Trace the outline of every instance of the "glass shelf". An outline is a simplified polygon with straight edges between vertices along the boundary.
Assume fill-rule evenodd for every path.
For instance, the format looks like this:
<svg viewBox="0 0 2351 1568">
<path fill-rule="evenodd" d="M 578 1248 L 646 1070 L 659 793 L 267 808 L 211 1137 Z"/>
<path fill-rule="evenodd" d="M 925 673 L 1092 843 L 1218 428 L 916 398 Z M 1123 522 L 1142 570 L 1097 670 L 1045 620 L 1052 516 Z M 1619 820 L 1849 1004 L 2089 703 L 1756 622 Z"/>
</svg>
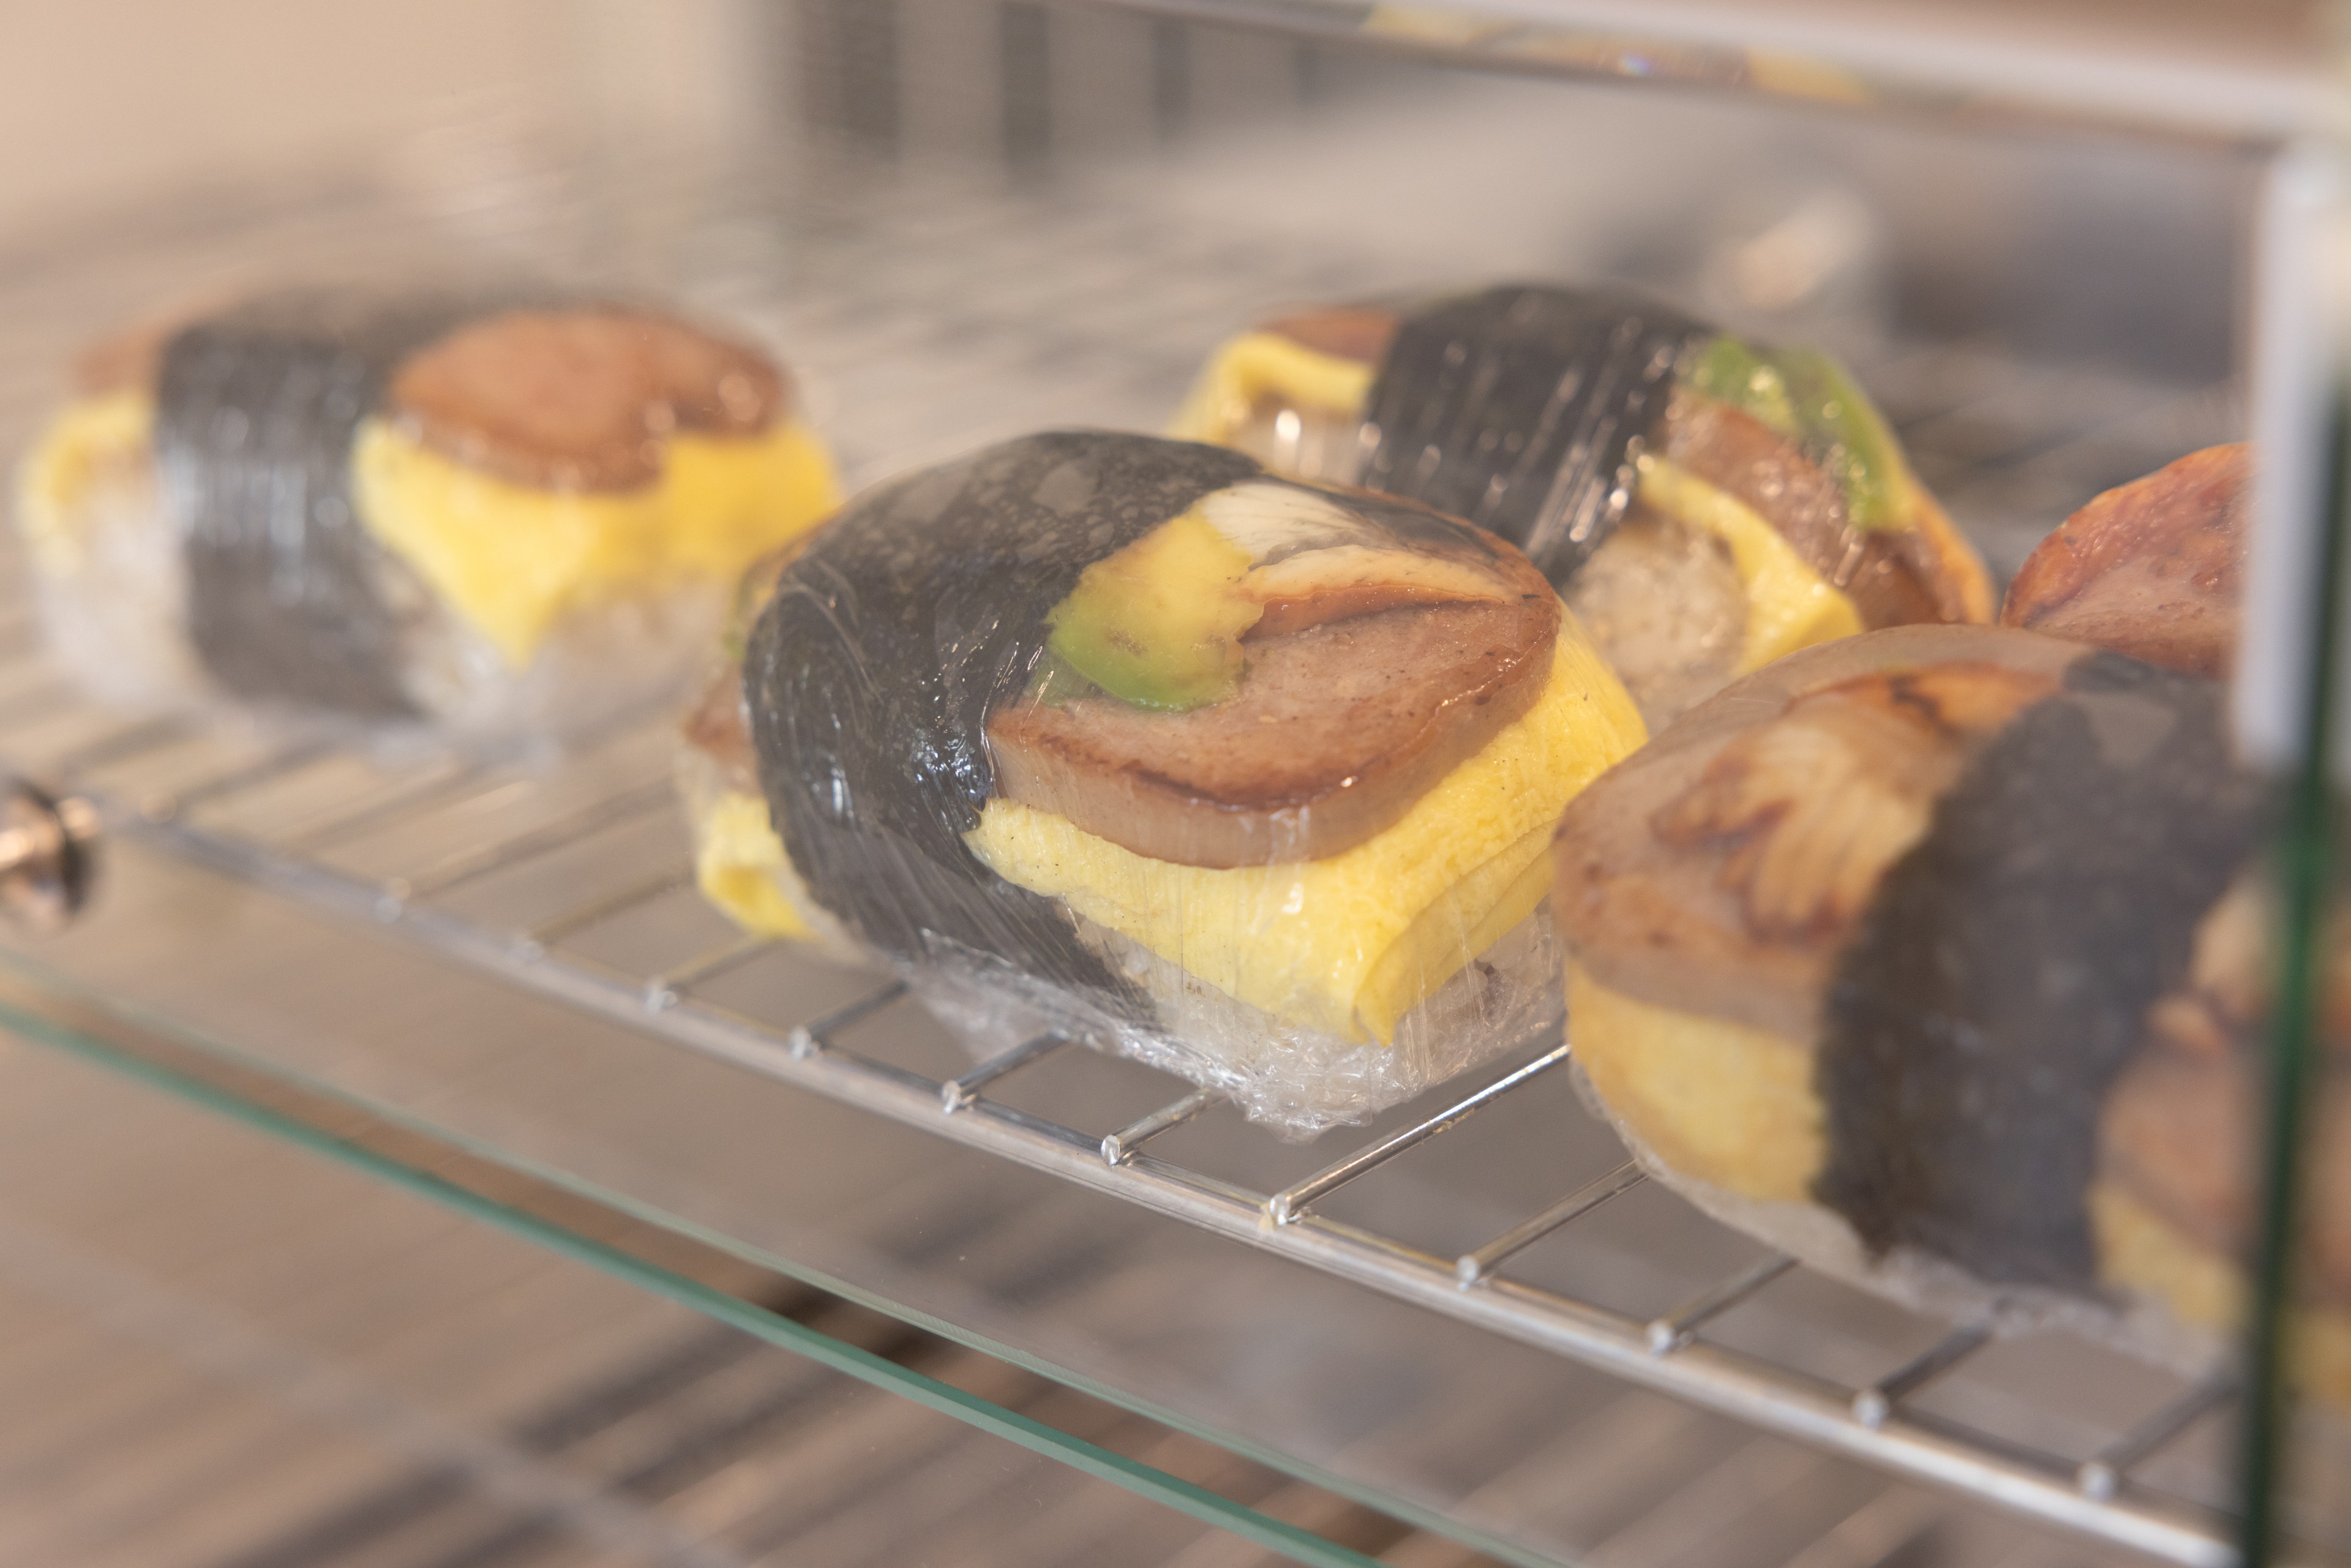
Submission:
<svg viewBox="0 0 2351 1568">
<path fill-rule="evenodd" d="M 1030 1375 L 789 1281 L 655 1238 L 660 1263 L 544 1224 L 513 1205 L 532 1196 L 500 1172 L 501 1201 L 475 1198 L 306 1124 L 124 1057 L 92 1067 L 93 1040 L 43 1029 L 47 1051 L 16 1041 L 0 1053 L 0 1343 L 11 1416 L 0 1532 L 18 1560 L 167 1568 L 235 1563 L 746 1564 L 946 1561 L 1036 1567 L 1174 1561 L 1186 1552 L 1264 1563 L 1250 1542 L 1328 1568 L 1365 1568 L 1368 1552 L 1452 1548 Z"/>
</svg>

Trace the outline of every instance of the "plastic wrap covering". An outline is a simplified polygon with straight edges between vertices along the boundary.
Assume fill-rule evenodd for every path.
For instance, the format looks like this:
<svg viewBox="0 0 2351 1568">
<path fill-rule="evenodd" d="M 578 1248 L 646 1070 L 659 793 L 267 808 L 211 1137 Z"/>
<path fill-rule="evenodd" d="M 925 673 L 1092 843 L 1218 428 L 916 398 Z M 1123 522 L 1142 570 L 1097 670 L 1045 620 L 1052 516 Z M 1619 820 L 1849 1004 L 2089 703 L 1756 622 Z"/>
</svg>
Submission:
<svg viewBox="0 0 2351 1568">
<path fill-rule="evenodd" d="M 2011 1330 L 2063 1320 L 2178 1360 L 2207 1360 L 2226 1344 L 2253 1206 L 2250 1193 L 2264 962 L 2256 882 L 2265 791 L 2231 758 L 2221 685 L 2116 653 L 2013 630 L 1915 628 L 1875 633 L 1787 659 L 1702 705 L 1566 810 L 1561 831 L 1558 916 L 1568 952 L 1571 1031 L 1586 1086 L 1654 1171 L 1714 1212 L 1816 1263 L 1932 1310 Z M 2309 1270 L 2307 1375 L 2341 1400 L 2351 1393 L 2351 1167 L 2337 1160 L 2318 1183 L 2319 1266 Z M 2351 1030 L 2338 1030 L 2327 1115 L 2351 1115 Z"/>
<path fill-rule="evenodd" d="M 393 365 L 471 314 L 461 302 L 420 300 L 395 305 L 334 296 L 287 296 L 257 303 L 183 329 L 164 348 L 156 377 L 153 444 L 163 507 L 180 522 L 187 574 L 187 633 L 202 663 L 226 688 L 242 695 L 324 706 L 364 718 L 416 712 L 399 678 L 400 620 L 392 600 L 415 597 L 392 583 L 383 548 L 353 515 L 350 457 L 360 422 L 375 409 Z"/>
<path fill-rule="evenodd" d="M 1251 1115 L 1295 1134 L 1364 1116 L 1521 1040 L 1558 1016 L 1545 846 L 1563 801 L 1643 738 L 1637 713 L 1539 572 L 1493 537 L 1416 505 L 1275 478 L 1247 455 L 1191 444 L 1081 431 L 1027 437 L 901 479 L 854 501 L 788 566 L 749 642 L 745 685 L 761 781 L 789 860 L 814 905 L 890 964 L 985 1052 L 1048 1030 L 1137 1057 L 1229 1092 Z"/>
<path fill-rule="evenodd" d="M 1283 317 L 1228 343 L 1210 363 L 1178 418 L 1176 434 L 1247 449 L 1285 473 L 1350 482 L 1426 501 L 1517 542 L 1568 598 L 1653 724 L 1664 723 L 1727 682 L 1796 649 L 1875 626 L 1989 621 L 1992 594 L 1981 563 L 1910 473 L 1898 442 L 1853 380 L 1825 354 L 1747 342 L 1649 298 L 1625 292 L 1512 285 L 1396 308 L 1346 306 Z"/>
<path fill-rule="evenodd" d="M 1366 417 L 1374 433 L 1362 479 L 1371 487 L 1419 498 L 1511 538 L 1558 583 L 1572 579 L 1624 519 L 1638 479 L 1635 460 L 1687 350 L 1708 329 L 1677 311 L 1625 295 L 1511 287 L 1442 301 L 1403 315 L 1366 400 Z"/>
<path fill-rule="evenodd" d="M 716 632 L 732 579 L 748 559 L 813 523 L 836 499 L 829 458 L 790 413 L 789 387 L 765 358 L 657 312 L 525 292 L 377 296 L 345 290 L 276 294 L 181 327 L 110 345 L 20 473 L 18 522 L 32 546 L 52 642 L 89 685 L 116 699 L 181 704 L 222 699 L 398 728 L 427 724 L 495 747 L 575 738 L 675 696 Z"/>
<path fill-rule="evenodd" d="M 770 599 L 795 546 L 755 562 L 741 582 L 715 665 L 682 726 L 677 780 L 693 841 L 695 883 L 705 897 L 749 934 L 809 943 L 843 959 L 858 956 L 856 946 L 807 894 L 771 822 L 752 747 L 744 679 L 744 653 L 752 626 Z"/>
</svg>

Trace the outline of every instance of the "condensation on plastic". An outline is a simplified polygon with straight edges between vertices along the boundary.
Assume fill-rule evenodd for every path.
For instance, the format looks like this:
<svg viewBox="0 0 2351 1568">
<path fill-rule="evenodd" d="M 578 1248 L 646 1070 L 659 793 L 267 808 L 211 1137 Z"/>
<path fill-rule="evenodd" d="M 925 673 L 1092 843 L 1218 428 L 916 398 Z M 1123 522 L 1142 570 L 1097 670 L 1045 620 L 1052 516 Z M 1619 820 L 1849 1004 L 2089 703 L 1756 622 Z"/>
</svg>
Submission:
<svg viewBox="0 0 2351 1568">
<path fill-rule="evenodd" d="M 467 321 L 500 308 L 555 302 L 540 290 L 504 289 L 432 296 L 316 290 L 276 294 L 188 325 L 166 340 L 145 407 L 147 439 L 110 457 L 70 500 L 35 494 L 33 453 L 19 478 L 18 523 L 32 538 L 43 627 L 60 659 L 99 696 L 132 705 L 201 707 L 227 704 L 402 743 L 427 731 L 496 753 L 575 743 L 673 701 L 699 668 L 726 612 L 729 585 L 689 577 L 565 611 L 521 669 L 371 531 L 353 502 L 352 443 L 402 358 Z"/>
<path fill-rule="evenodd" d="M 1651 1173 L 1716 1218 L 1841 1279 L 1930 1312 L 2011 1335 L 2061 1325 L 2192 1372 L 2226 1359 L 2240 1276 L 2233 1246 L 2204 1233 L 2213 1217 L 2159 1217 L 2176 1229 L 2158 1250 L 2117 1228 L 2118 1197 L 2142 1207 L 2149 1138 L 2252 1146 L 2251 1129 L 2229 1119 L 2255 1103 L 2259 1004 L 2233 996 L 2239 1037 L 2227 1042 L 2206 926 L 2258 854 L 2259 788 L 2228 766 L 2219 685 L 2075 644 L 1988 628 L 1906 628 L 1812 650 L 1743 682 L 1658 737 L 1635 761 L 1568 810 L 1561 854 L 1606 857 L 1563 901 L 1598 885 L 1603 900 L 1563 910 L 1567 947 L 1593 980 L 1622 997 L 1729 1030 L 1687 1039 L 1667 1019 L 1586 1024 L 1578 1088 Z M 1901 774 L 1872 785 L 1873 729 L 1792 702 L 1939 670 L 1971 680 L 1998 671 L 2053 684 L 2007 716 L 1923 802 L 1917 830 L 1881 864 L 1866 829 L 1903 790 L 1928 788 L 1938 768 L 1891 749 L 1874 765 Z M 1795 957 L 1814 936 L 1754 936 L 1767 956 L 1740 958 L 1720 924 L 1741 919 L 1730 863 L 1776 866 L 1775 899 L 1877 868 L 1813 995 Z M 1677 904 L 1688 933 L 1612 948 L 1605 888 L 1636 885 L 1645 909 Z M 2127 1137 L 2114 1120 L 2122 1086 L 2160 1050 L 2168 1016 L 2202 1076 L 2146 1084 Z M 1667 840 L 1680 806 L 1735 779 L 1748 827 Z M 2332 1363 L 2311 1375 L 2335 1400 L 2351 1401 L 2351 1301 L 2329 1310 Z M 1699 1050 L 1734 1101 L 1698 1104 L 1668 1076 L 1635 1082 Z M 2165 1176 L 2227 1211 L 2235 1156 L 2199 1147 L 2203 1168 Z M 2314 1204 L 2318 1250 L 2349 1256 L 2351 1186 Z M 1949 997 L 1922 998 L 1887 957 L 1889 940 L 1947 975 Z M 1777 1171 L 1813 1136 L 1823 1159 L 1796 1198 Z M 2236 977 L 2263 973 L 2255 938 Z M 1949 698 L 1905 687 L 1925 713 Z M 1855 1019 L 1870 1031 L 1856 1060 Z"/>
<path fill-rule="evenodd" d="M 1294 476 L 1357 484 L 1424 501 L 1517 543 L 1544 570 L 1600 644 L 1655 728 L 1752 666 L 1744 645 L 1758 614 L 1721 537 L 1646 503 L 1641 476 L 1656 457 L 1667 403 L 1719 329 L 1645 297 L 1624 290 L 1505 286 L 1397 307 L 1341 307 L 1288 318 L 1249 336 L 1273 357 L 1246 388 L 1214 388 L 1211 370 L 1176 419 L 1176 434 L 1230 445 Z M 1864 561 L 1863 533 L 1846 526 L 1835 538 L 1790 542 L 1840 592 Z M 1814 518 L 1780 517 L 1762 497 L 1783 489 L 1759 473 L 1748 500 L 1782 534 L 1820 531 Z M 1300 361 L 1317 368 L 1287 387 L 1278 366 Z M 1868 625 L 1957 616 L 1912 613 L 1864 619 Z M 1964 556 L 1967 547 L 1941 540 L 1928 555 Z M 1721 465 L 1733 469 L 1749 455 L 1724 451 Z M 1980 579 L 1980 565 L 1954 568 Z"/>
<path fill-rule="evenodd" d="M 1280 941 L 1311 944 L 1346 911 L 1312 905 L 1307 862 L 1293 874 L 1278 841 L 1263 861 L 1204 871 L 1116 848 L 1061 817 L 1004 801 L 990 717 L 1036 691 L 1056 612 L 1090 567 L 1235 487 L 1259 486 L 1346 511 L 1357 539 L 1375 535 L 1398 550 L 1515 562 L 1485 535 L 1414 506 L 1296 486 L 1236 452 L 1156 438 L 1075 432 L 1029 437 L 900 478 L 852 502 L 789 564 L 748 643 L 745 685 L 761 781 L 791 865 L 810 898 L 984 1055 L 1049 1032 L 1144 1061 L 1228 1092 L 1250 1116 L 1292 1135 L 1364 1117 L 1529 1039 L 1560 1017 L 1559 947 L 1543 912 L 1517 922 L 1429 994 L 1414 990 L 1390 1040 L 1333 1025 L 1313 974 L 1286 970 L 1251 1002 L 1216 984 Z M 1586 652 L 1593 710 L 1620 714 L 1623 729 L 1593 729 L 1606 763 L 1639 740 L 1637 719 L 1603 665 Z M 1074 906 L 1153 909 L 1184 934 L 1151 946 L 1090 918 Z M 1042 834 L 1035 858 L 1008 861 L 986 821 Z M 1067 897 L 1015 883 L 981 858 L 983 848 L 1039 885 L 1058 884 Z M 1090 712 L 1137 716 L 1131 706 L 1089 687 Z M 1476 921 L 1481 912 L 1437 899 L 1432 917 Z M 1295 809 L 1291 829 L 1310 833 L 1311 806 Z M 1459 949 L 1473 942 L 1466 927 L 1447 932 Z"/>
</svg>

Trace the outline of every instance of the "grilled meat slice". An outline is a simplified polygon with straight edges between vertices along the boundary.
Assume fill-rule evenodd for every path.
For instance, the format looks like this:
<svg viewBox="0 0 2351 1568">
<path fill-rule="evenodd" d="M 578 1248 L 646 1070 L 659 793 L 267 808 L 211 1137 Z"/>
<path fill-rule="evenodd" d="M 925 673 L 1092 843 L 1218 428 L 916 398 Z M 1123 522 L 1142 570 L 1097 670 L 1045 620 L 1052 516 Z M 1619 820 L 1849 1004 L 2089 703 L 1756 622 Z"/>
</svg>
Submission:
<svg viewBox="0 0 2351 1568">
<path fill-rule="evenodd" d="M 669 317 L 615 308 L 504 311 L 465 325 L 412 356 L 400 367 L 389 389 L 388 404 L 434 451 L 515 483 L 534 486 L 621 491 L 652 482 L 663 469 L 664 438 L 675 430 L 739 436 L 767 428 L 785 413 L 789 393 L 778 371 L 760 355 Z"/>
<path fill-rule="evenodd" d="M 2103 646 L 2184 673 L 2220 676 L 2231 668 L 2239 633 L 2242 564 L 2249 502 L 2250 447 L 2240 444 L 2199 450 L 2137 481 L 2103 493 L 2067 518 L 2028 559 L 2010 587 L 2002 622 Z"/>
<path fill-rule="evenodd" d="M 741 664 L 731 661 L 714 674 L 680 726 L 684 743 L 711 758 L 727 786 L 751 794 L 758 791 L 756 756 L 750 738 L 743 690 Z"/>
<path fill-rule="evenodd" d="M 1400 318 L 1395 309 L 1381 307 L 1340 305 L 1308 309 L 1267 321 L 1260 329 L 1284 338 L 1320 353 L 1376 366 L 1385 354 L 1396 332 Z"/>
<path fill-rule="evenodd" d="M 1844 495 L 1835 478 L 1753 415 L 1685 387 L 1676 387 L 1655 434 L 1662 457 L 1738 498 L 1772 524 L 1817 573 L 1850 596 L 1867 628 L 1932 622 L 1958 623 L 1984 618 L 1984 609 L 1970 613 L 1959 572 L 1938 570 L 1931 543 L 1918 532 L 1865 530 L 1851 526 Z"/>
<path fill-rule="evenodd" d="M 1215 868 L 1324 859 L 1364 841 L 1402 817 L 1413 801 L 1531 706 L 1547 679 L 1562 616 L 1558 599 L 1538 578 L 1515 600 L 1396 606 L 1249 643 L 1247 670 L 1233 697 L 1182 714 L 1150 713 L 1103 695 L 1053 706 L 1028 697 L 993 715 L 987 728 L 999 789 L 1008 799 L 1062 815 L 1084 830 L 1152 859 Z"/>
<path fill-rule="evenodd" d="M 1935 798 L 1980 742 L 2023 706 L 2051 691 L 2080 649 L 2053 640 L 1960 628 L 1913 627 L 1884 631 L 1794 653 L 1700 705 L 1572 802 L 1560 824 L 1556 908 L 1562 934 L 1593 977 L 1615 989 L 1804 1040 L 1818 1038 L 1820 1000 L 1834 961 L 1886 869 L 1923 831 Z"/>
</svg>

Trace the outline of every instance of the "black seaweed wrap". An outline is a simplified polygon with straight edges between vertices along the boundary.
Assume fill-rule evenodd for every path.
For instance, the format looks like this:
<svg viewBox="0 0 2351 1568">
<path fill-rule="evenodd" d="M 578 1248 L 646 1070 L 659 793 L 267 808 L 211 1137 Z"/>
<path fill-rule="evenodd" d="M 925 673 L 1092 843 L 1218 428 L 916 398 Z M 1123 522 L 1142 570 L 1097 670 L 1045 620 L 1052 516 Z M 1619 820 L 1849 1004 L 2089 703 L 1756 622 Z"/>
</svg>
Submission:
<svg viewBox="0 0 2351 1568">
<path fill-rule="evenodd" d="M 2262 792 L 2230 758 L 2220 686 L 2098 651 L 2070 666 L 2062 692 L 2028 707 L 1987 744 L 1937 807 L 1928 835 L 1888 873 L 1857 939 L 1842 957 L 1829 997 L 1815 1083 L 1826 1111 L 1829 1154 L 1814 1190 L 1877 1252 L 1904 1245 L 1955 1261 L 1986 1281 L 2088 1290 L 2097 1276 L 2085 1197 L 2093 1176 L 2102 1102 L 2141 1036 L 2146 1011 L 2185 974 L 2197 925 L 2255 848 Z"/>
<path fill-rule="evenodd" d="M 1369 487 L 1416 499 L 1487 528 L 1520 547 L 1554 584 L 1562 588 L 1621 521 L 1631 500 L 1641 443 L 1662 411 L 1685 349 L 1715 329 L 1661 304 L 1625 292 L 1510 285 L 1440 301 L 1406 314 L 1381 366 L 1365 406 L 1378 438 L 1361 481 Z"/>
<path fill-rule="evenodd" d="M 984 727 L 993 708 L 1024 690 L 1047 644 L 1049 612 L 1073 590 L 1082 569 L 1183 513 L 1207 494 L 1262 473 L 1255 460 L 1226 449 L 1128 435 L 1069 431 L 1025 437 L 898 480 L 850 504 L 789 568 L 752 633 L 746 657 L 746 689 L 762 787 L 792 863 L 815 899 L 864 943 L 903 960 L 937 959 L 936 938 L 1053 985 L 1093 992 L 1114 1014 L 1148 1023 L 1147 1004 L 1082 945 L 1057 904 L 998 879 L 963 843 L 994 787 Z"/>
<path fill-rule="evenodd" d="M 391 303 L 325 291 L 271 297 L 183 329 L 164 349 L 156 386 L 154 449 L 167 502 L 184 532 L 190 638 L 210 674 L 237 695 L 318 706 L 364 717 L 402 716 L 415 712 L 400 682 L 400 617 L 383 591 L 390 559 L 357 517 L 349 483 L 353 436 L 403 357 L 486 308 L 483 300 L 415 299 Z"/>
</svg>

